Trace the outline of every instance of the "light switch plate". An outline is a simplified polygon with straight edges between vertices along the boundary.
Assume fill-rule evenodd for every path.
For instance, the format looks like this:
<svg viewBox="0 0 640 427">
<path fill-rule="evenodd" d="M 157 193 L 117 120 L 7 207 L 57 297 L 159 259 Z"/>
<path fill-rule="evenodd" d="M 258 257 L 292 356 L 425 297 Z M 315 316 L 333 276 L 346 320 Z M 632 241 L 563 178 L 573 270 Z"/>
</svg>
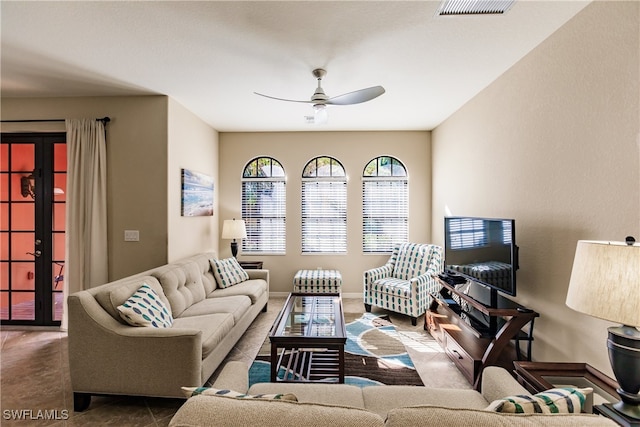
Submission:
<svg viewBox="0 0 640 427">
<path fill-rule="evenodd" d="M 124 241 L 135 242 L 139 241 L 139 230 L 124 230 Z"/>
</svg>

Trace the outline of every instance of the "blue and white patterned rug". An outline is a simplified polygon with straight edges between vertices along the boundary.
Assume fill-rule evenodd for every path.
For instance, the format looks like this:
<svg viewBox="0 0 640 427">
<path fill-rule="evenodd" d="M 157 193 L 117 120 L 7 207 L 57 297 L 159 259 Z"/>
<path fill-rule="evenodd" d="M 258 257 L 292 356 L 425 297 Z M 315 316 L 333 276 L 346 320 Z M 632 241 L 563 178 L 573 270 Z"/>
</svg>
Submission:
<svg viewBox="0 0 640 427">
<path fill-rule="evenodd" d="M 423 385 L 423 384 L 403 343 L 403 337 L 385 315 L 381 317 L 368 313 L 361 314 L 345 313 L 347 340 L 345 347 L 345 383 L 362 387 L 373 385 Z M 270 382 L 270 343 L 268 337 L 249 370 L 249 384 L 260 382 Z M 281 368 L 278 377 L 283 378 L 285 370 Z"/>
</svg>

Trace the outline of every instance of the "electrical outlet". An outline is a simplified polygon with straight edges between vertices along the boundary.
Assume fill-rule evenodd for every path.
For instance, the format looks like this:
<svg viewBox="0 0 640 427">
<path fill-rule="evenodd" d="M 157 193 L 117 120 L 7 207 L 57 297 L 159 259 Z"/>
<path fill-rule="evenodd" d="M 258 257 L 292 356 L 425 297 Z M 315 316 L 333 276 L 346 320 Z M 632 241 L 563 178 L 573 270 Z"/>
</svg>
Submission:
<svg viewBox="0 0 640 427">
<path fill-rule="evenodd" d="M 132 242 L 136 242 L 139 241 L 139 230 L 124 230 L 124 241 Z"/>
</svg>

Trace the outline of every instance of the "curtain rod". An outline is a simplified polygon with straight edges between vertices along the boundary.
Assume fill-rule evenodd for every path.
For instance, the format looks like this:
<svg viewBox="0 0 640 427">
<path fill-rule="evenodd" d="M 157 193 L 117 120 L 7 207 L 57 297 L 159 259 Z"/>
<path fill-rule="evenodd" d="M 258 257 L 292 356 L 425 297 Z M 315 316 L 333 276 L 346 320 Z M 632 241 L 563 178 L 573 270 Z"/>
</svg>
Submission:
<svg viewBox="0 0 640 427">
<path fill-rule="evenodd" d="M 44 122 L 63 122 L 66 120 L 64 119 L 28 119 L 24 120 L 0 120 L 1 123 L 23 123 Z M 110 117 L 106 116 L 102 118 L 97 118 L 96 121 L 101 121 L 105 125 L 111 121 Z"/>
</svg>

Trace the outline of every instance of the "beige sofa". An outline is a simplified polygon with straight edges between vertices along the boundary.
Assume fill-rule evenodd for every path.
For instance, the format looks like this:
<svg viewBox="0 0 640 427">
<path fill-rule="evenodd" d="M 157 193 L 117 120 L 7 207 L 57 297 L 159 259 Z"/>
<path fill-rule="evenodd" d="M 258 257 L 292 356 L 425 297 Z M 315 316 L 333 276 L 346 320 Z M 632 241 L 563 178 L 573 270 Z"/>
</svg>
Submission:
<svg viewBox="0 0 640 427">
<path fill-rule="evenodd" d="M 561 414 L 545 415 L 503 414 L 483 410 L 493 401 L 510 395 L 529 394 L 505 369 L 497 367 L 488 367 L 483 372 L 481 393 L 473 390 L 436 389 L 412 386 L 372 386 L 363 388 L 341 384 L 257 383 L 248 388 L 247 367 L 243 362 L 229 362 L 224 368 L 213 385 L 219 389 L 229 389 L 253 395 L 262 394 L 293 393 L 299 402 L 279 400 L 249 399 L 199 395 L 192 397 L 179 409 L 170 422 L 170 427 L 215 426 L 313 426 L 331 427 L 376 426 L 398 427 L 419 426 L 577 426 L 617 426 L 614 422 L 603 417 L 589 414 Z"/>
<path fill-rule="evenodd" d="M 70 376 L 74 395 L 74 410 L 81 411 L 89 407 L 91 395 L 108 394 L 171 397 L 183 397 L 180 386 L 201 386 L 206 382 L 260 312 L 266 310 L 269 293 L 269 270 L 247 270 L 250 279 L 223 289 L 218 287 L 209 261 L 216 257 L 215 253 L 200 254 L 97 287 L 75 293 L 68 297 L 69 319 L 68 331 Z M 129 298 L 141 285 L 145 283 L 157 293 L 174 318 L 173 325 L 168 328 L 142 327 L 129 326 L 119 315 L 116 308 Z"/>
</svg>

